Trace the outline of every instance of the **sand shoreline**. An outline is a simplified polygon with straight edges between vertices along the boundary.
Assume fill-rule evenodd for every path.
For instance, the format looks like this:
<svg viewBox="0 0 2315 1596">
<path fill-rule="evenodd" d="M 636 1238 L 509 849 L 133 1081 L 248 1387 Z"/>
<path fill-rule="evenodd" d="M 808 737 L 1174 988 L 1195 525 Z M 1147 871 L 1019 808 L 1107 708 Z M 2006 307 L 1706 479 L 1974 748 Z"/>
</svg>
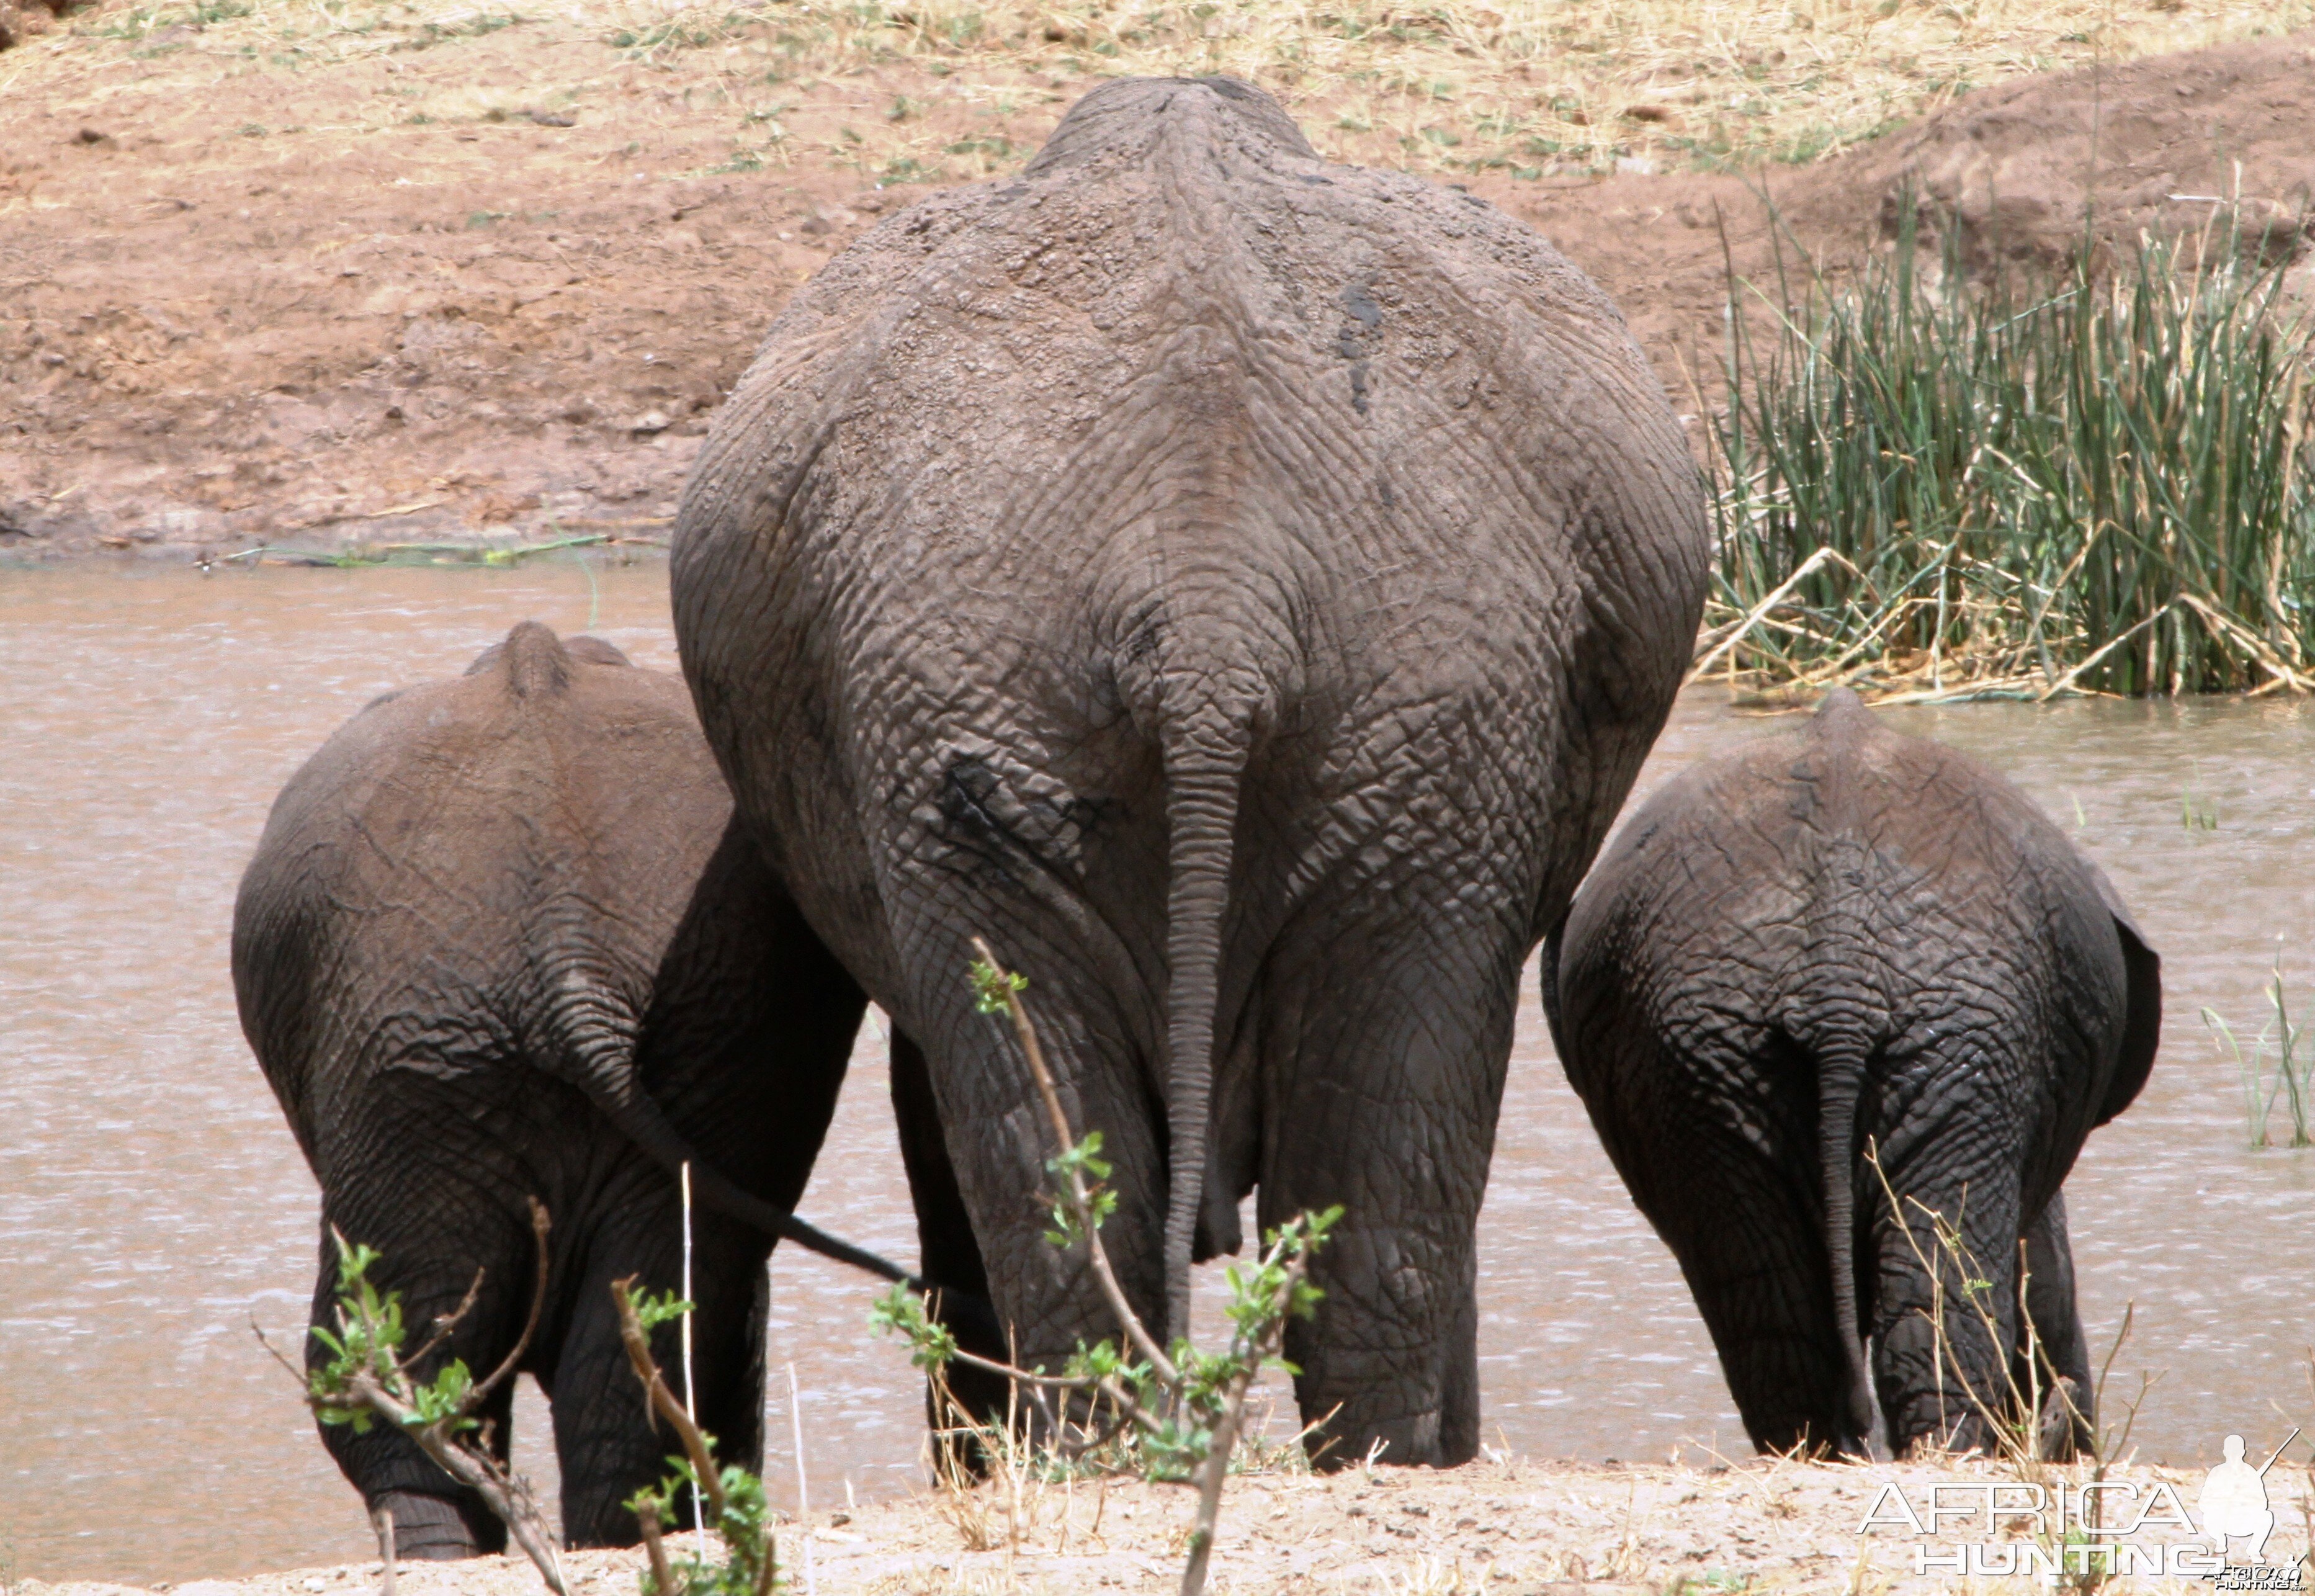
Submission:
<svg viewBox="0 0 2315 1596">
<path fill-rule="evenodd" d="M 1540 1596 L 1545 1592 L 2024 1592 L 2051 1588 L 2039 1579 L 1979 1573 L 2058 1538 L 2021 1511 L 2035 1500 L 2020 1468 L 1971 1459 L 1849 1466 L 1695 1460 L 1644 1466 L 1490 1460 L 1450 1471 L 1355 1467 L 1332 1476 L 1266 1474 L 1233 1483 L 1210 1590 L 1255 1596 L 1324 1592 Z M 1186 1492 L 1126 1482 L 983 1488 L 967 1499 L 931 1493 L 900 1501 L 813 1513 L 808 1532 L 812 1586 L 824 1596 L 1008 1596 L 1011 1592 L 1171 1592 L 1191 1508 Z M 380 1565 L 370 1563 L 140 1586 L 81 1582 L 21 1581 L 19 1596 L 346 1596 L 377 1588 Z M 396 1596 L 531 1596 L 544 1586 L 527 1562 L 492 1557 L 466 1563 L 403 1565 Z M 2284 1465 L 2268 1477 L 2275 1526 L 2267 1563 L 2297 1557 L 2302 1589 L 2315 1590 L 2306 1558 L 2315 1480 L 2308 1467 Z M 2155 1505 L 2135 1544 L 2157 1548 L 2178 1537 L 2163 1528 L 2162 1487 L 2192 1511 L 2204 1471 L 2135 1464 L 2108 1475 L 2131 1491 L 2115 1500 Z M 564 1555 L 572 1596 L 633 1591 L 640 1551 L 590 1551 Z M 1934 1537 L 1915 1537 L 1883 1491 L 1892 1485 L 1919 1516 L 1936 1500 L 1971 1517 L 1947 1519 Z M 2128 1574 L 2105 1583 L 2107 1592 L 2212 1592 L 2212 1581 Z M 791 1522 L 781 1533 L 783 1562 L 802 1591 L 806 1529 Z M 2041 1470 L 2045 1502 L 2089 1478 L 2087 1467 Z M 1987 1486 L 2000 1486 L 1999 1523 L 1990 1535 L 1982 1508 Z"/>
</svg>

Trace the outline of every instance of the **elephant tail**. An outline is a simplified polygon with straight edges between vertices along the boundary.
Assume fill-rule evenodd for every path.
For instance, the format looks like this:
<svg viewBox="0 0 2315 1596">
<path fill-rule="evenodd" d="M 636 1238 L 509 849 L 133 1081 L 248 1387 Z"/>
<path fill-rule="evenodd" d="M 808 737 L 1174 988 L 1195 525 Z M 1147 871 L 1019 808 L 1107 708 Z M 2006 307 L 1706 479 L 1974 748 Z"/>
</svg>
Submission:
<svg viewBox="0 0 2315 1596">
<path fill-rule="evenodd" d="M 1173 720 L 1164 742 L 1167 796 L 1168 857 L 1166 1027 L 1169 1176 L 1164 1250 L 1169 1335 L 1189 1334 L 1190 1269 L 1207 1176 L 1222 934 L 1232 869 L 1236 816 L 1251 741 L 1246 718 L 1222 713 Z"/>
<path fill-rule="evenodd" d="M 635 1025 L 625 1013 L 605 1003 L 590 980 L 568 972 L 559 982 L 545 1019 L 543 1056 L 555 1060 L 552 1072 L 580 1088 L 626 1138 L 673 1176 L 689 1163 L 694 1196 L 708 1210 L 885 1280 L 923 1290 L 921 1281 L 883 1257 L 829 1235 L 801 1218 L 747 1193 L 700 1157 L 643 1087 L 635 1069 Z"/>
<path fill-rule="evenodd" d="M 636 1089 L 590 1096 L 626 1137 L 674 1175 L 688 1162 L 694 1195 L 706 1208 L 841 1264 L 856 1267 L 885 1281 L 907 1283 L 912 1290 L 924 1290 L 923 1282 L 882 1256 L 830 1236 L 800 1217 L 749 1194 L 699 1157 L 656 1105 Z"/>
<path fill-rule="evenodd" d="M 1845 1371 L 1838 1423 L 1842 1433 L 1832 1439 L 1838 1451 L 1858 1457 L 1869 1456 L 1867 1438 L 1871 1424 L 1871 1401 L 1860 1326 L 1855 1256 L 1855 1183 L 1858 1155 L 1856 1126 L 1867 1059 L 1866 1049 L 1842 1042 L 1815 1050 L 1820 1113 L 1819 1132 L 1827 1244 L 1831 1263 L 1831 1285 Z"/>
</svg>

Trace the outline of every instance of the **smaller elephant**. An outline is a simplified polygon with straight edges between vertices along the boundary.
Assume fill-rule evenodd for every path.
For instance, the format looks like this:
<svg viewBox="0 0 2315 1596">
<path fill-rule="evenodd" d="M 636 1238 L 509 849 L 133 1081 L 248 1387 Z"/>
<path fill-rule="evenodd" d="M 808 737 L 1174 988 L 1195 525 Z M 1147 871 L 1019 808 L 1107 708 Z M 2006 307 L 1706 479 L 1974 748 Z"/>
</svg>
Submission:
<svg viewBox="0 0 2315 1596">
<path fill-rule="evenodd" d="M 1543 996 L 1565 1068 L 1636 1203 L 1679 1258 L 1755 1446 L 1868 1455 L 1867 1357 L 1890 1449 L 1991 1447 L 1995 1423 L 2037 1422 L 2045 1455 L 2070 1455 L 2095 1429 L 2061 1185 L 2089 1130 L 2122 1113 L 2147 1080 L 2160 1015 L 2160 963 L 2103 874 L 2012 785 L 1951 749 L 1885 730 L 1850 691 L 1840 690 L 1800 730 L 1761 740 L 1672 779 L 1628 821 L 1547 946 Z"/>
<path fill-rule="evenodd" d="M 679 680 L 633 666 L 611 645 L 525 622 L 457 678 L 386 695 L 362 710 L 297 772 L 277 800 L 235 904 L 232 965 L 244 1030 L 323 1189 L 324 1240 L 312 1318 L 328 1325 L 338 1282 L 331 1227 L 382 1254 L 371 1278 L 401 1295 L 412 1326 L 455 1308 L 482 1269 L 480 1297 L 432 1363 L 457 1357 L 479 1376 L 511 1353 L 529 1312 L 537 1264 L 527 1203 L 535 1195 L 551 1212 L 545 1303 L 522 1364 L 549 1395 L 563 1486 L 563 1523 L 572 1545 L 630 1545 L 638 1530 L 624 1500 L 662 1474 L 670 1441 L 654 1432 L 619 1342 L 609 1282 L 634 1274 L 654 1291 L 679 1284 L 682 1241 L 676 1167 L 695 1158 L 694 1379 L 701 1419 L 730 1461 L 758 1466 L 768 1253 L 774 1230 L 898 1279 L 893 1266 L 823 1237 L 791 1217 L 829 1123 L 865 999 L 805 926 L 749 839 L 728 825 L 732 803 Z M 504 1526 L 398 1432 L 330 1426 L 323 1438 L 371 1510 L 391 1509 L 403 1555 L 441 1559 L 502 1549 Z M 502 1454 L 508 1440 L 510 1388 L 501 1386 L 485 1408 Z M 679 1367 L 670 1326 L 661 1361 Z"/>
</svg>

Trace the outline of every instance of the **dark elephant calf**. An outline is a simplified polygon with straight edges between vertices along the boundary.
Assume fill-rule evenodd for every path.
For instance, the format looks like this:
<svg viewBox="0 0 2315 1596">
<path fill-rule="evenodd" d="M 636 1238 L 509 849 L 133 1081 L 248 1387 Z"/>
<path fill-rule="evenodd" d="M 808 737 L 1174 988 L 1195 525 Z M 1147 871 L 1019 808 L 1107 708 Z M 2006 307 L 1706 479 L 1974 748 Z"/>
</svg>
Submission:
<svg viewBox="0 0 2315 1596">
<path fill-rule="evenodd" d="M 1990 1446 L 1989 1421 L 2018 1412 L 2017 1396 L 2072 1381 L 2071 1401 L 2044 1404 L 2047 1444 L 2062 1454 L 2091 1433 L 2090 1391 L 2060 1187 L 2089 1130 L 2126 1108 L 2146 1079 L 2157 1045 L 2160 966 L 2098 870 L 2011 785 L 1952 749 L 1883 730 L 1853 693 L 1840 691 L 1804 727 L 1708 762 L 1670 782 L 1629 820 L 1586 884 L 1546 955 L 1545 998 L 1566 1068 L 1636 1202 L 1679 1257 L 1755 1445 L 1864 1451 L 1870 1420 L 1865 1337 L 1891 1448 Z"/>
<path fill-rule="evenodd" d="M 662 1473 L 670 1440 L 653 1433 L 618 1343 L 608 1282 L 634 1273 L 656 1290 L 679 1284 L 681 1235 L 675 1166 L 696 1151 L 696 1184 L 727 1211 L 756 1207 L 758 1224 L 705 1211 L 695 1218 L 695 1380 L 702 1420 L 730 1461 L 758 1466 L 767 1232 L 799 1197 L 828 1123 L 865 1000 L 799 918 L 749 842 L 725 831 L 732 804 L 679 681 L 634 667 L 608 644 L 523 624 L 459 678 L 388 695 L 362 710 L 298 772 L 278 799 L 237 901 L 232 959 L 243 1025 L 323 1190 L 324 1234 L 313 1317 L 327 1324 L 337 1279 L 328 1226 L 383 1254 L 372 1278 L 401 1295 L 412 1327 L 454 1308 L 482 1268 L 481 1298 L 433 1364 L 456 1356 L 481 1375 L 511 1352 L 528 1310 L 536 1263 L 525 1200 L 536 1195 L 552 1212 L 546 1301 L 525 1362 L 552 1401 L 566 1534 L 573 1545 L 632 1543 L 637 1525 L 622 1501 Z M 371 1508 L 390 1507 L 405 1556 L 443 1558 L 501 1548 L 503 1527 L 398 1433 L 326 1427 L 324 1439 Z M 507 1445 L 510 1387 L 493 1396 L 494 1443 Z M 671 1326 L 660 1357 L 679 1368 Z"/>
</svg>

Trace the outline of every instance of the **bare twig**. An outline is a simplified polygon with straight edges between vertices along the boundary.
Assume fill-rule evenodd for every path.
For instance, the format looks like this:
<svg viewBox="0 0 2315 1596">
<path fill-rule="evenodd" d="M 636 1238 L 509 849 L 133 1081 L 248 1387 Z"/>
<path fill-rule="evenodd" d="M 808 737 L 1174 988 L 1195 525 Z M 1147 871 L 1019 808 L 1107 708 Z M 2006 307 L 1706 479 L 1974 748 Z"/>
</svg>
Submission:
<svg viewBox="0 0 2315 1596">
<path fill-rule="evenodd" d="M 675 1431 L 718 1524 L 723 1523 L 727 1500 L 721 1476 L 705 1436 L 670 1390 L 652 1355 L 633 1298 L 638 1277 L 629 1276 L 611 1283 L 610 1289 L 618 1315 L 622 1342 L 636 1377 L 643 1386 L 648 1405 Z"/>
<path fill-rule="evenodd" d="M 1834 561 L 1854 572 L 1855 567 L 1829 545 L 1817 548 L 1780 584 L 1750 611 L 1731 624 L 1724 634 L 1693 663 L 1687 678 L 1690 683 L 1700 679 L 1719 657 L 1740 642 L 1805 578 L 1824 563 Z"/>
<path fill-rule="evenodd" d="M 493 1389 L 512 1374 L 537 1332 L 545 1298 L 550 1259 L 548 1246 L 549 1222 L 546 1209 L 535 1196 L 528 1200 L 534 1237 L 536 1263 L 533 1294 L 524 1327 L 516 1343 L 490 1376 L 475 1388 L 470 1399 L 476 1405 Z M 476 1287 L 481 1283 L 478 1271 Z M 470 1290 L 468 1303 L 474 1297 Z"/>
<path fill-rule="evenodd" d="M 415 1368 L 448 1342 L 455 1328 L 475 1308 L 487 1272 L 479 1266 L 466 1293 L 457 1307 L 448 1313 L 435 1316 L 432 1334 L 414 1351 L 404 1355 L 401 1360 L 406 1367 Z M 333 1235 L 341 1247 L 345 1244 L 342 1235 L 333 1226 Z M 537 1314 L 536 1299 L 532 1313 Z M 543 1298 L 543 1285 L 539 1296 Z"/>
<path fill-rule="evenodd" d="M 395 1596 L 397 1549 L 393 1512 L 389 1506 L 381 1506 L 374 1512 L 372 1518 L 380 1549 L 382 1570 L 378 1596 Z"/>
<path fill-rule="evenodd" d="M 297 1380 L 303 1386 L 308 1379 L 306 1371 L 294 1364 L 274 1345 L 258 1320 L 253 1308 L 250 1315 L 250 1322 L 253 1335 L 267 1352 Z"/>
<path fill-rule="evenodd" d="M 1071 1167 L 1064 1171 L 1067 1200 L 1087 1240 L 1090 1264 L 1105 1299 L 1121 1328 L 1137 1352 L 1168 1387 L 1178 1382 L 1179 1373 L 1148 1330 L 1117 1281 L 1094 1220 L 1091 1200 L 1079 1173 Z M 1077 1142 L 1034 1029 L 1022 1003 L 1011 972 L 999 963 L 986 940 L 976 936 L 972 944 L 982 962 L 996 974 L 1008 1013 L 1057 1139 L 1059 1152 L 1066 1153 Z"/>
<path fill-rule="evenodd" d="M 666 1549 L 661 1525 L 657 1511 L 643 1511 L 637 1515 L 641 1533 L 644 1542 L 654 1596 L 674 1596 L 677 1587 Z"/>
<path fill-rule="evenodd" d="M 2102 1361 L 2093 1391 L 2093 1407 L 2100 1415 L 2106 1412 L 2106 1391 L 2113 1365 L 2134 1325 L 2134 1302 L 2133 1299 L 2126 1301 L 2124 1316 L 2106 1357 Z M 2134 1402 L 2130 1406 L 2129 1416 L 2110 1453 L 2103 1444 L 2096 1447 L 2098 1471 L 2093 1477 L 2102 1478 L 2104 1470 L 2109 1462 L 2121 1457 L 2137 1414 L 2139 1404 Z"/>
<path fill-rule="evenodd" d="M 816 1596 L 816 1575 L 812 1547 L 807 1474 L 801 1418 L 800 1394 L 794 1362 L 785 1364 L 791 1401 L 791 1415 L 797 1475 L 798 1517 L 803 1546 L 807 1596 Z"/>
</svg>

